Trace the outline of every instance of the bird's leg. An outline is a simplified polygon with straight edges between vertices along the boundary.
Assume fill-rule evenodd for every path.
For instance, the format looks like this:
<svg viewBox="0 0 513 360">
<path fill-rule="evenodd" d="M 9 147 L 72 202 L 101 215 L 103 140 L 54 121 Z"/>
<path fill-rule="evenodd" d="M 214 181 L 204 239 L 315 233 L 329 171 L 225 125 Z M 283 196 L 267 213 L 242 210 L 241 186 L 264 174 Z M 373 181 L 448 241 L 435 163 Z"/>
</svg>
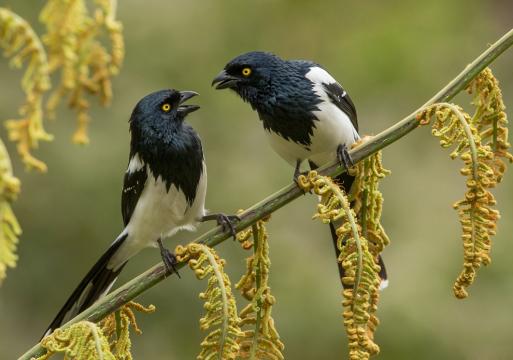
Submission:
<svg viewBox="0 0 513 360">
<path fill-rule="evenodd" d="M 181 277 L 177 270 L 175 266 L 178 262 L 175 254 L 174 254 L 164 247 L 161 239 L 160 237 L 157 241 L 157 242 L 159 246 L 161 257 L 166 269 L 168 274 L 176 273 L 179 278 L 181 278 Z"/>
<path fill-rule="evenodd" d="M 301 175 L 300 168 L 301 161 L 298 159 L 297 161 L 296 159 L 296 164 L 294 173 L 293 178 L 293 179 L 297 184 L 299 176 Z"/>
<path fill-rule="evenodd" d="M 337 158 L 340 164 L 344 166 L 346 170 L 354 166 L 354 162 L 349 153 L 346 144 L 340 144 L 337 148 Z"/>
<path fill-rule="evenodd" d="M 241 220 L 239 216 L 235 215 L 226 215 L 222 213 L 217 213 L 215 214 L 211 214 L 203 216 L 200 220 L 202 222 L 216 220 L 217 225 L 221 226 L 223 232 L 229 232 L 233 237 L 235 241 L 236 235 L 235 224 Z"/>
</svg>

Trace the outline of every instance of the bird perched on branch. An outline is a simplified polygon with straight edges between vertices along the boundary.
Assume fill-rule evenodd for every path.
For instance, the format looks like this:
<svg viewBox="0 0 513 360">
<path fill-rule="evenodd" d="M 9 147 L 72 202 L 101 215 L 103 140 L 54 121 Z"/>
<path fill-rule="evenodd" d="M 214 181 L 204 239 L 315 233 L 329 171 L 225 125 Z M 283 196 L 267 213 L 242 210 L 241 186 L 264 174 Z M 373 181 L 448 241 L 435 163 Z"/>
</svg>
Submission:
<svg viewBox="0 0 513 360">
<path fill-rule="evenodd" d="M 124 229 L 91 269 L 80 283 L 47 329 L 45 335 L 49 334 L 56 328 L 90 306 L 99 298 L 108 292 L 119 274 L 129 259 L 146 247 L 159 247 L 161 256 L 168 273 L 176 272 L 175 267 L 176 257 L 162 245 L 162 239 L 173 235 L 181 229 L 194 231 L 199 221 L 215 220 L 234 235 L 233 222 L 237 217 L 215 214 L 207 215 L 204 207 L 207 184 L 207 173 L 200 138 L 192 127 L 183 122 L 188 114 L 199 109 L 198 105 L 185 105 L 185 101 L 198 94 L 192 91 L 179 91 L 171 89 L 154 92 L 141 99 L 135 107 L 129 120 L 131 136 L 129 162 L 124 178 L 121 205 Z"/>
<path fill-rule="evenodd" d="M 295 168 L 294 181 L 300 174 L 300 164 L 307 159 L 312 169 L 338 159 L 347 169 L 354 164 L 347 150 L 359 139 L 357 116 L 354 104 L 345 89 L 324 69 L 314 62 L 303 60 L 284 60 L 271 53 L 254 51 L 243 54 L 228 62 L 224 68 L 213 80 L 212 85 L 216 85 L 216 89 L 231 89 L 256 110 L 272 147 L 278 154 Z M 355 178 L 345 173 L 335 179 L 348 193 Z M 380 256 L 378 260 L 381 267 L 382 287 L 387 284 L 385 267 Z M 334 225 L 330 223 L 331 231 L 338 257 L 336 242 L 337 237 Z M 340 275 L 343 276 L 343 268 L 339 266 Z"/>
</svg>

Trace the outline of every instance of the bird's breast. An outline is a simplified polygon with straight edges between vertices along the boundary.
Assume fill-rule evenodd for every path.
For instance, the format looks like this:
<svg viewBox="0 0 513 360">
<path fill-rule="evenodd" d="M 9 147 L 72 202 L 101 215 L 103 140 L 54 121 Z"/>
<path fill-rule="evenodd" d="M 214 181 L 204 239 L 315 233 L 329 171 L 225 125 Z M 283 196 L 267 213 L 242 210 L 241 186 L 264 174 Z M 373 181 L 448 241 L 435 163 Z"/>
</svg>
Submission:
<svg viewBox="0 0 513 360">
<path fill-rule="evenodd" d="M 308 158 L 311 154 L 309 146 L 296 142 L 291 139 L 287 139 L 280 134 L 276 132 L 271 129 L 266 129 L 265 131 L 269 142 L 274 151 L 281 157 L 291 165 L 295 166 L 297 160 L 302 161 Z"/>
<path fill-rule="evenodd" d="M 168 188 L 161 176 L 156 178 L 152 175 L 149 175 L 143 190 L 128 224 L 125 229 L 128 234 L 128 238 L 118 252 L 116 262 L 120 263 L 132 257 L 142 249 L 146 247 L 156 246 L 156 241 L 160 238 L 170 237 L 182 229 L 194 231 L 199 219 L 206 213 L 204 209 L 207 181 L 206 167 L 203 163 L 203 171 L 198 184 L 194 201 L 190 204 L 182 190 L 174 184 Z"/>
</svg>

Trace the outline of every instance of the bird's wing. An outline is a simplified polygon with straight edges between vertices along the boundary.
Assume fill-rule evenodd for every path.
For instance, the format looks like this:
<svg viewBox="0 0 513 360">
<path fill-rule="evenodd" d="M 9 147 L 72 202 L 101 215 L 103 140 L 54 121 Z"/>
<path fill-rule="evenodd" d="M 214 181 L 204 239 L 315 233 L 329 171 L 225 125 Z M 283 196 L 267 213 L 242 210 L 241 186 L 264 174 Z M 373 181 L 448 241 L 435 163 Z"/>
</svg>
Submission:
<svg viewBox="0 0 513 360">
<path fill-rule="evenodd" d="M 314 84 L 314 91 L 320 93 L 325 92 L 330 101 L 348 116 L 355 130 L 358 131 L 357 113 L 354 105 L 348 94 L 338 82 L 323 68 L 319 65 L 314 63 L 303 61 L 305 62 L 297 62 L 303 66 L 308 66 L 305 76 L 308 79 Z"/>
<path fill-rule="evenodd" d="M 323 87 L 332 103 L 334 104 L 341 110 L 348 115 L 354 128 L 358 131 L 357 113 L 354 105 L 351 99 L 346 91 L 342 87 L 338 82 L 333 82 L 331 83 L 323 83 Z"/>
<path fill-rule="evenodd" d="M 128 224 L 136 206 L 140 196 L 144 188 L 147 178 L 147 170 L 146 166 L 142 166 L 139 168 L 134 168 L 130 166 L 134 158 L 132 158 L 127 171 L 124 178 L 124 184 L 122 193 L 121 206 L 123 221 L 125 226 Z"/>
</svg>

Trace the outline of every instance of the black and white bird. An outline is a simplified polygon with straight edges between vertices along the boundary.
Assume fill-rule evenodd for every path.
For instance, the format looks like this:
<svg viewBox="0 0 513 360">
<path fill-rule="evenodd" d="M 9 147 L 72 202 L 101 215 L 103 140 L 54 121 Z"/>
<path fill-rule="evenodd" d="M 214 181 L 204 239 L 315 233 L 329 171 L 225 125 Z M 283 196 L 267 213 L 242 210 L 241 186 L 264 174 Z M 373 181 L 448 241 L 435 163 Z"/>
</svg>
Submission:
<svg viewBox="0 0 513 360">
<path fill-rule="evenodd" d="M 212 85 L 216 85 L 216 89 L 232 89 L 257 112 L 262 123 L 271 146 L 278 154 L 295 168 L 294 179 L 299 176 L 301 163 L 307 159 L 312 169 L 337 159 L 347 167 L 353 166 L 348 150 L 359 138 L 357 116 L 354 104 L 346 91 L 324 68 L 314 62 L 303 60 L 284 60 L 273 54 L 266 52 L 249 52 L 232 59 L 213 80 Z M 346 173 L 336 179 L 348 192 L 351 188 L 354 178 Z M 381 267 L 382 287 L 387 287 L 387 278 L 385 268 L 381 256 L 378 261 Z M 333 239 L 336 244 L 335 225 L 330 224 Z"/>
<path fill-rule="evenodd" d="M 200 138 L 193 128 L 184 122 L 185 117 L 190 113 L 199 109 L 198 105 L 184 105 L 185 101 L 198 94 L 192 91 L 180 91 L 169 89 L 151 93 L 140 100 L 134 109 L 129 121 L 131 136 L 130 150 L 128 167 L 125 174 L 121 202 L 121 207 L 124 229 L 91 269 L 80 283 L 47 329 L 45 336 L 64 323 L 93 304 L 98 299 L 108 292 L 119 274 L 129 259 L 146 247 L 159 247 L 163 261 L 169 273 L 173 272 L 177 258 L 162 245 L 162 239 L 172 236 L 180 230 L 194 231 L 199 222 L 207 220 L 217 220 L 225 229 L 229 228 L 233 232 L 232 222 L 235 218 L 219 214 L 206 215 L 205 200 L 207 185 L 207 173 Z"/>
</svg>

